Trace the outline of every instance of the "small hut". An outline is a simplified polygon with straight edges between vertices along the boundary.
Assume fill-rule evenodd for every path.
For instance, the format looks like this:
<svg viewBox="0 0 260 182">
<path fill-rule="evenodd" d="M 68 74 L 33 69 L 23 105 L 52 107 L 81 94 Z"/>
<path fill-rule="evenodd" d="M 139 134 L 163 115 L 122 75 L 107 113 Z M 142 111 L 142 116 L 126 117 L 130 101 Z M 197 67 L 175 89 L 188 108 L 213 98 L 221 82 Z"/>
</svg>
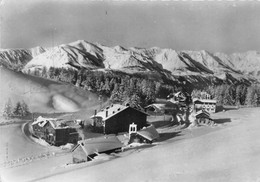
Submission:
<svg viewBox="0 0 260 182">
<path fill-rule="evenodd" d="M 149 125 L 151 126 L 145 127 L 144 128 L 140 130 L 135 132 L 129 133 L 130 135 L 129 144 L 134 142 L 143 143 L 151 143 L 157 139 L 158 137 L 159 139 L 159 134 L 153 125 Z M 131 126 L 130 127 L 131 129 Z"/>
<path fill-rule="evenodd" d="M 210 125 L 214 124 L 214 121 L 210 118 L 210 114 L 206 111 L 205 110 L 201 110 L 199 111 L 195 114 L 195 115 L 197 123 L 197 124 L 202 125 Z"/>
</svg>

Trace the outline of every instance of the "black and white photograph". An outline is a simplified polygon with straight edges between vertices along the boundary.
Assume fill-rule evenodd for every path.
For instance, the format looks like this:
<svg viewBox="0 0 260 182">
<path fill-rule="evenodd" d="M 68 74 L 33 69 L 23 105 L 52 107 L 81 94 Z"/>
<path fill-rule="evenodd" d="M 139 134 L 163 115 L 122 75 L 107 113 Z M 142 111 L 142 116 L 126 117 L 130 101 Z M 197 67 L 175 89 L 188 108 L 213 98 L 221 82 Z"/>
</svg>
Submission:
<svg viewBox="0 0 260 182">
<path fill-rule="evenodd" d="M 260 1 L 253 1 L 151 0 L 0 0 L 0 182 L 174 182 L 260 182 Z"/>
</svg>

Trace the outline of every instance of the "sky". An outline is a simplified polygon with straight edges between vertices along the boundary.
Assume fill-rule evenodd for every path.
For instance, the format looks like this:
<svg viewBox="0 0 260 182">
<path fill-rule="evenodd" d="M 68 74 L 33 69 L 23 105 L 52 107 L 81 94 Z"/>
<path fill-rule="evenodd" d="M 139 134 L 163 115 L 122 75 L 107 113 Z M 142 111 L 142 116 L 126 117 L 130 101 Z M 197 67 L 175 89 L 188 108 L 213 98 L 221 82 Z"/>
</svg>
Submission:
<svg viewBox="0 0 260 182">
<path fill-rule="evenodd" d="M 223 2 L 215 1 L 211 2 L 191 1 L 101 1 L 70 0 L 1 0 L 0 11 L 1 20 L 0 33 L 0 43 L 1 48 L 30 48 L 38 46 L 49 47 L 55 45 L 64 44 L 79 40 L 84 40 L 109 46 L 140 47 L 146 48 L 153 47 L 170 48 L 176 50 L 207 50 L 211 52 L 223 52 L 227 53 L 242 52 L 250 50 L 260 50 L 260 2 Z"/>
</svg>

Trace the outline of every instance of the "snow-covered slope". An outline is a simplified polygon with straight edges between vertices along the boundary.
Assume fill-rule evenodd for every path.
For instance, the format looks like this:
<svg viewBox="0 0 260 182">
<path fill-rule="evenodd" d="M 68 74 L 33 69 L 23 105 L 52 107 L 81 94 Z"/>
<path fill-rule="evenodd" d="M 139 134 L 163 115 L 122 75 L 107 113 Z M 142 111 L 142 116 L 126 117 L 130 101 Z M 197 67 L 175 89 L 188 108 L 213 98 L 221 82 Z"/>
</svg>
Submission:
<svg viewBox="0 0 260 182">
<path fill-rule="evenodd" d="M 38 47 L 31 50 L 19 50 L 13 57 L 7 56 L 15 54 L 11 52 L 8 54 L 1 52 L 2 64 L 6 62 L 23 65 L 23 72 L 33 71 L 36 69 L 48 68 L 52 67 L 81 69 L 79 68 L 119 70 L 124 72 L 139 73 L 147 73 L 161 75 L 170 80 L 180 76 L 185 77 L 186 80 L 193 82 L 197 82 L 215 80 L 221 80 L 225 82 L 248 81 L 254 80 L 254 77 L 258 79 L 260 78 L 260 72 L 258 71 L 260 67 L 260 55 L 257 51 L 252 51 L 244 53 L 237 53 L 230 55 L 219 53 L 212 54 L 205 50 L 199 51 L 177 51 L 170 49 L 162 49 L 157 47 L 149 48 L 125 48 L 121 46 L 109 47 L 96 43 L 91 43 L 83 40 L 79 40 L 68 44 L 64 44 L 53 48 L 44 48 Z"/>
<path fill-rule="evenodd" d="M 1 97 L 0 102 L 0 110 L 3 111 L 4 106 L 10 98 L 14 106 L 18 101 L 25 101 L 28 105 L 31 111 L 36 112 L 70 112 L 79 110 L 83 108 L 89 108 L 100 104 L 99 100 L 97 95 L 88 91 L 82 90 L 73 86 L 55 82 L 50 80 L 45 79 L 24 74 L 20 72 L 16 72 L 0 66 L 0 83 L 1 87 L 0 92 Z M 85 113 L 88 109 L 84 109 Z M 93 112 L 93 110 L 90 111 Z"/>
<path fill-rule="evenodd" d="M 260 76 L 260 52 L 254 51 L 248 51 L 248 52 L 241 54 L 243 53 L 236 53 L 231 55 L 231 58 L 236 69 L 239 70 L 244 73 L 249 74 L 258 78 L 259 80 Z"/>
<path fill-rule="evenodd" d="M 28 62 L 33 58 L 31 54 L 30 50 L 22 49 L 1 49 L 0 52 L 0 65 L 4 65 L 6 67 L 13 69 L 17 69 L 21 68 Z"/>
</svg>

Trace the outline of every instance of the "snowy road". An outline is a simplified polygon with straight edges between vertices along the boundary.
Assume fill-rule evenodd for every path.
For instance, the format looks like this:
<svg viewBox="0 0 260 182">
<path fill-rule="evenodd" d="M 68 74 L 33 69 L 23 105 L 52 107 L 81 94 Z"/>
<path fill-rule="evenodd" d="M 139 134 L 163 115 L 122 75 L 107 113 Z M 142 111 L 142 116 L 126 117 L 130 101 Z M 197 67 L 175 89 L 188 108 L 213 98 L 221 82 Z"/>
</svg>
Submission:
<svg viewBox="0 0 260 182">
<path fill-rule="evenodd" d="M 27 123 L 23 123 L 25 124 L 14 124 L 2 126 L 0 128 L 0 168 L 5 167 L 11 167 L 16 166 L 23 165 L 26 163 L 31 162 L 34 160 L 43 159 L 49 157 L 53 154 L 53 152 L 59 151 L 61 150 L 54 147 L 46 147 L 36 143 L 28 137 L 30 134 Z"/>
</svg>

